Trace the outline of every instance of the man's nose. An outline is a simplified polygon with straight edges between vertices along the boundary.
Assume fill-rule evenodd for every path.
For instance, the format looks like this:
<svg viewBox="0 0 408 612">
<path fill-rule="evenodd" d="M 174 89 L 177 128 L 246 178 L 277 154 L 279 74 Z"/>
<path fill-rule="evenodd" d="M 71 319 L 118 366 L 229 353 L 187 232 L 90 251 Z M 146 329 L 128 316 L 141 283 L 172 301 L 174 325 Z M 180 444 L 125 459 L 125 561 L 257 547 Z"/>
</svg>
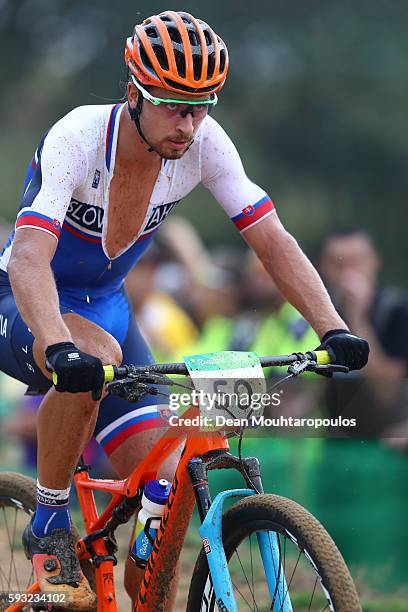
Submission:
<svg viewBox="0 0 408 612">
<path fill-rule="evenodd" d="M 194 129 L 194 119 L 192 113 L 188 113 L 184 116 L 178 116 L 178 120 L 176 128 L 177 131 L 184 134 L 185 136 L 190 137 L 193 135 Z"/>
</svg>

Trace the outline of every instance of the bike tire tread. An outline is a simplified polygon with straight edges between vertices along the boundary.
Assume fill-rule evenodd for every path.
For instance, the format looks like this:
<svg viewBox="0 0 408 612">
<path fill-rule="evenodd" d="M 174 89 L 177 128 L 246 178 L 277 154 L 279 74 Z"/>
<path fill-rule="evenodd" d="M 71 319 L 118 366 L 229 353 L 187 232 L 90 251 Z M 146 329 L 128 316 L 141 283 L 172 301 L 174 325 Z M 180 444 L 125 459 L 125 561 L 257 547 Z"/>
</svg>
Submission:
<svg viewBox="0 0 408 612">
<path fill-rule="evenodd" d="M 268 520 L 288 530 L 307 550 L 316 564 L 333 601 L 336 612 L 361 612 L 361 607 L 357 593 L 349 571 L 340 552 L 331 537 L 315 517 L 298 503 L 274 494 L 262 494 L 243 498 L 228 509 L 223 516 L 223 534 L 224 546 L 227 557 L 232 554 L 231 547 L 239 534 L 244 532 L 250 522 L 257 520 Z M 208 563 L 203 548 L 198 557 L 194 570 L 187 605 L 187 612 L 199 612 L 201 608 L 201 599 L 208 576 Z"/>
</svg>

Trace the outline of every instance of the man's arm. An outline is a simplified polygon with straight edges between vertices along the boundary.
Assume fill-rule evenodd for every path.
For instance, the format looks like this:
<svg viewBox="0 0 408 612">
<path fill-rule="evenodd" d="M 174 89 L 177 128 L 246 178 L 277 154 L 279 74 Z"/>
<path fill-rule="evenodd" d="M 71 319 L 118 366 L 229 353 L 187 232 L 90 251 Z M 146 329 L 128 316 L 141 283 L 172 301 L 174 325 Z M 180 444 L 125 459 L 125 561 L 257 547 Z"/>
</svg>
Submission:
<svg viewBox="0 0 408 612">
<path fill-rule="evenodd" d="M 61 342 L 72 342 L 72 337 L 60 314 L 57 290 L 50 264 L 56 249 L 57 242 L 54 237 L 40 230 L 20 228 L 16 233 L 8 267 L 8 272 L 17 306 L 21 315 L 44 351 L 48 346 Z"/>
<path fill-rule="evenodd" d="M 294 238 L 286 231 L 275 212 L 254 226 L 247 229 L 242 235 L 258 256 L 284 297 L 299 311 L 310 324 L 321 339 L 328 330 L 349 328 L 338 314 L 334 307 L 319 275 Z"/>
<path fill-rule="evenodd" d="M 54 371 L 58 376 L 57 391 L 80 392 L 92 391 L 93 400 L 100 401 L 104 383 L 104 372 L 101 360 L 78 349 L 73 342 L 71 334 L 60 313 L 58 293 L 50 264 L 56 248 L 57 243 L 54 238 L 37 229 L 20 229 L 16 233 L 8 269 L 9 276 L 17 306 L 21 315 L 46 355 L 46 366 L 49 371 Z"/>
<path fill-rule="evenodd" d="M 369 347 L 366 341 L 349 333 L 347 326 L 336 311 L 317 272 L 290 234 L 284 229 L 277 216 L 272 201 L 262 189 L 250 181 L 246 175 L 236 148 L 221 127 L 210 118 L 207 119 L 203 140 L 206 155 L 202 155 L 201 181 L 223 207 L 249 244 L 258 255 L 283 295 L 309 322 L 321 339 L 321 348 L 327 350 L 333 362 L 354 369 L 360 369 L 367 363 Z"/>
</svg>

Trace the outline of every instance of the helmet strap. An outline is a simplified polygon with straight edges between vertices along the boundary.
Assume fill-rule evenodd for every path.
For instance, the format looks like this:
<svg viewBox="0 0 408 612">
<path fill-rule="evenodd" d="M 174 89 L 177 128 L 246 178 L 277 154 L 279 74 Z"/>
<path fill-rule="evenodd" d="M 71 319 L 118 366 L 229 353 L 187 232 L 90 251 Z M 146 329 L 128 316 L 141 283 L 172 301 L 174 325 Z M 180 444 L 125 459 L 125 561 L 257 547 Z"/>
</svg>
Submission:
<svg viewBox="0 0 408 612">
<path fill-rule="evenodd" d="M 155 151 L 154 147 L 152 147 L 146 138 L 141 128 L 140 121 L 140 115 L 142 110 L 143 102 L 143 97 L 139 94 L 135 108 L 131 107 L 128 100 L 128 111 L 131 118 L 134 123 L 139 134 L 142 139 L 148 146 L 148 151 L 151 152 Z"/>
</svg>

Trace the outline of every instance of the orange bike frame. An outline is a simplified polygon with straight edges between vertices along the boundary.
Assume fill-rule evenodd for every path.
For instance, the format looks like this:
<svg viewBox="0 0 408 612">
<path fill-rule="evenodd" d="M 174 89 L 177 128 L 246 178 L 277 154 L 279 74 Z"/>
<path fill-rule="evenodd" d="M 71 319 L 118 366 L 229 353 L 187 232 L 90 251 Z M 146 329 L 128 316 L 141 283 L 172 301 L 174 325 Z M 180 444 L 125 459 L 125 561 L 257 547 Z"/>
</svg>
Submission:
<svg viewBox="0 0 408 612">
<path fill-rule="evenodd" d="M 227 438 L 220 432 L 208 434 L 203 437 L 186 437 L 181 428 L 180 435 L 171 437 L 165 433 L 127 479 L 123 480 L 96 479 L 90 478 L 87 471 L 79 471 L 74 478 L 86 531 L 88 535 L 104 527 L 106 523 L 112 516 L 113 511 L 125 497 L 134 497 L 146 482 L 156 477 L 162 464 L 169 455 L 185 442 L 185 446 L 178 464 L 169 497 L 159 531 L 146 567 L 135 609 L 139 612 L 158 612 L 165 609 L 166 598 L 169 592 L 169 585 L 175 574 L 176 568 L 195 503 L 194 491 L 188 475 L 187 466 L 190 459 L 201 456 L 212 450 L 229 449 Z M 117 612 L 117 607 L 114 584 L 113 561 L 109 559 L 100 561 L 99 566 L 94 568 L 98 601 L 97 612 Z M 99 516 L 93 493 L 94 489 L 111 494 L 111 499 L 104 511 Z M 93 549 L 99 557 L 110 556 L 104 539 L 93 541 Z M 82 539 L 77 542 L 77 552 L 80 560 L 90 559 L 90 555 Z M 7 608 L 6 612 L 20 612 L 24 606 L 20 604 L 14 604 Z M 27 591 L 32 593 L 39 590 L 38 584 L 34 583 Z"/>
<path fill-rule="evenodd" d="M 182 434 L 176 437 L 163 436 L 126 480 L 119 481 L 90 479 L 87 472 L 79 472 L 75 477 L 75 482 L 86 528 L 88 534 L 103 527 L 112 515 L 113 510 L 125 496 L 133 497 L 146 482 L 156 477 L 160 467 L 167 457 L 185 441 L 185 447 L 179 461 L 162 521 L 143 578 L 136 607 L 138 612 L 158 612 L 165 609 L 165 601 L 169 591 L 169 585 L 175 574 L 177 563 L 195 504 L 195 496 L 187 471 L 188 462 L 194 457 L 199 457 L 212 450 L 221 449 L 228 450 L 228 442 L 224 435 L 217 433 L 205 437 L 187 438 Z M 104 561 L 95 569 L 96 589 L 98 600 L 98 612 L 112 612 L 117 610 L 114 588 L 113 561 Z M 106 491 L 112 495 L 112 500 L 99 518 L 92 490 Z M 95 553 L 102 555 L 108 555 L 103 539 L 94 543 Z M 81 560 L 90 557 L 81 539 L 78 543 L 78 553 Z"/>
</svg>

